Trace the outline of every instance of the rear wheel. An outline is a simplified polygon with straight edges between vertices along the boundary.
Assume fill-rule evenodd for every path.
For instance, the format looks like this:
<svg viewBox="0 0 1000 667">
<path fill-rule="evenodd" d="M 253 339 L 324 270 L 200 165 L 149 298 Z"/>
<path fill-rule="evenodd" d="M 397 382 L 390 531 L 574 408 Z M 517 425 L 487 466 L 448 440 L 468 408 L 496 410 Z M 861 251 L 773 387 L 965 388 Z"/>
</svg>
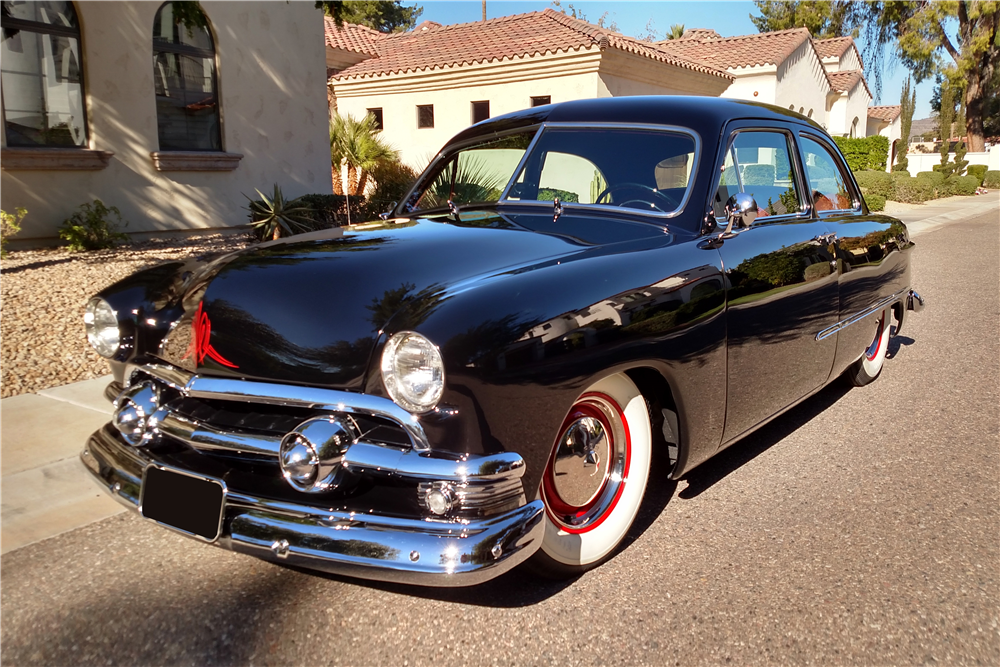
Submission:
<svg viewBox="0 0 1000 667">
<path fill-rule="evenodd" d="M 638 512 L 649 475 L 651 448 L 651 428 L 645 399 L 631 380 L 624 375 L 618 374 L 599 381 L 582 394 L 570 410 L 560 429 L 542 480 L 542 498 L 545 504 L 546 522 L 543 543 L 532 562 L 534 569 L 545 575 L 562 578 L 576 576 L 610 558 L 629 530 Z"/>
<path fill-rule="evenodd" d="M 879 376 L 885 361 L 890 334 L 890 320 L 888 316 L 888 311 L 883 311 L 876 324 L 873 339 L 860 358 L 846 370 L 845 376 L 853 385 L 858 387 L 866 385 L 873 381 Z"/>
</svg>

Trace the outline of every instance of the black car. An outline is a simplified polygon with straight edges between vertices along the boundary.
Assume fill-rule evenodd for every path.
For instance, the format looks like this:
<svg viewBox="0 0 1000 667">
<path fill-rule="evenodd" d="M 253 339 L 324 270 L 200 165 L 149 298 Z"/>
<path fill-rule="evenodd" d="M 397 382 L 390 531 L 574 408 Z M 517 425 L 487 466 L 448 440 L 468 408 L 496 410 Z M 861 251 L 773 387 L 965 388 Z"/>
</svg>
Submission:
<svg viewBox="0 0 1000 667">
<path fill-rule="evenodd" d="M 638 513 L 649 480 L 651 457 L 661 457 L 674 480 L 840 376 L 859 386 L 874 380 L 882 370 L 889 337 L 923 301 L 911 290 L 907 228 L 895 218 L 869 212 L 839 150 L 821 126 L 795 113 L 767 105 L 696 97 L 632 97 L 558 103 L 497 117 L 461 131 L 435 158 L 407 197 L 380 222 L 277 240 L 207 261 L 175 262 L 142 271 L 100 292 L 87 307 L 88 337 L 115 372 L 113 420 L 89 439 L 81 458 L 101 486 L 142 516 L 203 541 L 271 560 L 367 578 L 446 586 L 480 583 L 530 559 L 537 569 L 558 576 L 576 575 L 612 556 Z"/>
</svg>

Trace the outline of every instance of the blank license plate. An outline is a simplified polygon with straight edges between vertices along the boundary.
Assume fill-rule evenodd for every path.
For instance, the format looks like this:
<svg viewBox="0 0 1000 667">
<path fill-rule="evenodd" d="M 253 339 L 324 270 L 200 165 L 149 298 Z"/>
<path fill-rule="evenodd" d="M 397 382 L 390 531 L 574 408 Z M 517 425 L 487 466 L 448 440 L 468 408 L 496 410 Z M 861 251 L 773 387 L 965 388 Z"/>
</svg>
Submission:
<svg viewBox="0 0 1000 667">
<path fill-rule="evenodd" d="M 192 476 L 156 467 L 150 466 L 146 469 L 141 494 L 140 511 L 143 516 L 165 525 L 210 541 L 217 539 L 220 533 L 225 492 L 224 486 L 221 482 Z"/>
</svg>

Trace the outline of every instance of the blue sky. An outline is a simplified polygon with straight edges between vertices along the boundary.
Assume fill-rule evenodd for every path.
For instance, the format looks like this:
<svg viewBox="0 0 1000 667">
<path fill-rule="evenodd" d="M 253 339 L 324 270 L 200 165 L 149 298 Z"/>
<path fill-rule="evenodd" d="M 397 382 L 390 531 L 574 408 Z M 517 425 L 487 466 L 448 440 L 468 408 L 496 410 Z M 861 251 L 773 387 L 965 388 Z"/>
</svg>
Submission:
<svg viewBox="0 0 1000 667">
<path fill-rule="evenodd" d="M 571 4 L 594 24 L 607 11 L 607 21 L 617 22 L 618 31 L 631 36 L 646 35 L 648 22 L 652 19 L 652 29 L 661 37 L 674 24 L 682 24 L 688 28 L 700 27 L 712 29 L 725 36 L 757 33 L 756 29 L 748 16 L 757 11 L 753 2 L 711 1 L 609 1 L 599 2 L 561 0 L 565 9 Z M 403 3 L 409 5 L 421 5 L 424 10 L 419 20 L 429 20 L 444 24 L 471 22 L 481 20 L 482 6 L 480 0 L 435 0 Z M 510 1 L 487 0 L 487 18 L 493 18 L 513 14 L 539 11 L 552 6 L 550 2 L 526 0 Z M 901 64 L 883 71 L 881 104 L 898 104 L 902 85 L 908 72 Z M 933 81 L 925 81 L 917 86 L 915 120 L 930 117 L 930 100 L 933 90 Z"/>
</svg>

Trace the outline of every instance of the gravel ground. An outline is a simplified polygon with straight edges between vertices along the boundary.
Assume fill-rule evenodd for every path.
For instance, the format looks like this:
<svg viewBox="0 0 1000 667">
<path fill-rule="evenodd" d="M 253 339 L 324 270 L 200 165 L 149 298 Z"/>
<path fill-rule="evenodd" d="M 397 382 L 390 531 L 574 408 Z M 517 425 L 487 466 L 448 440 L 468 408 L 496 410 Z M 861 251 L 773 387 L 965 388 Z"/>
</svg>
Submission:
<svg viewBox="0 0 1000 667">
<path fill-rule="evenodd" d="M 247 246 L 247 236 L 242 234 L 214 234 L 183 239 L 155 239 L 111 250 L 82 253 L 71 253 L 62 249 L 12 251 L 0 266 L 2 294 L 0 302 L 0 340 L 2 344 L 0 394 L 3 398 L 97 377 L 109 373 L 107 363 L 87 344 L 82 319 L 86 300 L 96 292 L 136 271 L 165 261 L 181 259 L 191 256 L 235 250 Z"/>
</svg>

